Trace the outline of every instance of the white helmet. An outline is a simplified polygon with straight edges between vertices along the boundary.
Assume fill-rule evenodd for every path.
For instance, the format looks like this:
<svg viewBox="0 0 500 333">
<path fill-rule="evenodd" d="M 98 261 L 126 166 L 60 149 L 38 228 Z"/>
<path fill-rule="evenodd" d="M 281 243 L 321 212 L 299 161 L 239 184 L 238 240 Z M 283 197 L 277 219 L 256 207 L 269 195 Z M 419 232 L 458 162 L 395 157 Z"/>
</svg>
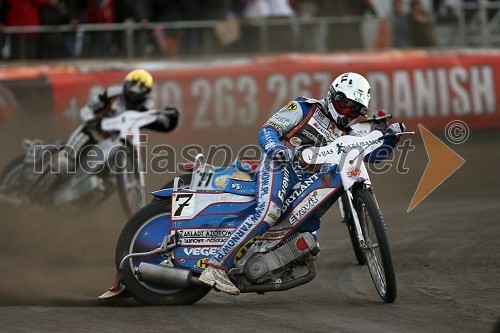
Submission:
<svg viewBox="0 0 500 333">
<path fill-rule="evenodd" d="M 339 129 L 343 129 L 353 123 L 357 117 L 361 115 L 365 116 L 368 112 L 368 107 L 370 100 L 370 86 L 367 80 L 359 74 L 351 72 L 347 72 L 337 77 L 330 86 L 327 95 L 327 100 L 328 110 Z"/>
</svg>

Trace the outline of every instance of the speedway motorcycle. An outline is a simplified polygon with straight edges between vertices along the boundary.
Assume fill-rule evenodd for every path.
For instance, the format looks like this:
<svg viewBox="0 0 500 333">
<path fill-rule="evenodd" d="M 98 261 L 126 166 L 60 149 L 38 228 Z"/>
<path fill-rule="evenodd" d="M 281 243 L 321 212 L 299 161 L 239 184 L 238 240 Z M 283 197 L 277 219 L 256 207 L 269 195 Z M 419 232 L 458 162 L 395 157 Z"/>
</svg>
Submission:
<svg viewBox="0 0 500 333">
<path fill-rule="evenodd" d="M 113 193 L 118 191 L 122 208 L 128 217 L 146 204 L 145 184 L 141 151 L 140 138 L 141 128 L 157 121 L 163 114 L 168 116 L 171 111 L 165 110 L 160 111 L 152 110 L 146 112 L 126 111 L 115 117 L 105 118 L 101 121 L 101 128 L 112 135 L 92 146 L 93 153 L 81 154 L 76 160 L 71 171 L 67 170 L 67 158 L 64 149 L 64 144 L 45 145 L 39 140 L 23 140 L 23 146 L 26 153 L 11 162 L 3 171 L 0 176 L 0 203 L 16 205 L 37 205 L 54 208 L 62 208 L 58 211 L 72 213 L 91 208 L 101 203 Z M 78 133 L 83 125 L 76 129 L 74 133 Z"/>
<path fill-rule="evenodd" d="M 212 191 L 223 190 L 227 182 L 227 178 L 236 178 L 244 180 L 252 180 L 255 176 L 255 171 L 259 163 L 258 161 L 244 159 L 238 156 L 230 166 L 214 166 L 206 162 L 203 154 L 198 154 L 194 159 L 192 163 L 186 163 L 182 165 L 185 173 L 179 176 L 182 186 L 186 189 L 190 188 L 200 191 Z M 339 207 L 341 219 L 340 222 L 346 225 L 357 261 L 361 265 L 365 265 L 366 261 L 360 246 L 356 232 L 353 217 L 348 203 L 349 189 L 341 197 L 337 202 Z M 385 112 L 380 115 L 373 115 L 372 117 L 364 119 L 351 126 L 358 136 L 365 135 L 369 133 L 380 124 L 385 127 L 384 123 L 394 115 Z M 164 185 L 161 189 L 173 188 L 174 184 L 174 179 Z M 152 202 L 163 200 L 155 196 L 152 200 Z"/>
<path fill-rule="evenodd" d="M 300 156 L 308 164 L 323 165 L 319 172 L 302 181 L 284 201 L 283 212 L 275 225 L 263 235 L 250 240 L 241 248 L 229 273 L 229 277 L 242 293 L 254 292 L 259 293 L 287 290 L 310 282 L 315 276 L 319 247 L 313 233 L 319 228 L 319 220 L 343 193 L 347 193 L 346 200 L 354 224 L 358 247 L 363 254 L 376 289 L 383 301 L 390 303 L 396 299 L 396 277 L 384 220 L 377 204 L 363 158 L 382 145 L 384 140 L 390 136 L 376 130 L 362 137 L 348 136 L 339 137 L 327 146 L 305 149 Z M 115 259 L 118 272 L 113 286 L 99 298 L 105 299 L 120 295 L 125 290 L 137 300 L 145 304 L 168 305 L 192 304 L 204 297 L 212 289 L 197 279 L 206 266 L 207 257 L 213 255 L 245 218 L 256 210 L 256 182 L 229 178 L 222 191 L 200 191 L 182 188 L 180 179 L 176 177 L 173 188 L 162 189 L 152 193 L 160 199 L 140 209 L 126 224 L 117 243 Z"/>
</svg>

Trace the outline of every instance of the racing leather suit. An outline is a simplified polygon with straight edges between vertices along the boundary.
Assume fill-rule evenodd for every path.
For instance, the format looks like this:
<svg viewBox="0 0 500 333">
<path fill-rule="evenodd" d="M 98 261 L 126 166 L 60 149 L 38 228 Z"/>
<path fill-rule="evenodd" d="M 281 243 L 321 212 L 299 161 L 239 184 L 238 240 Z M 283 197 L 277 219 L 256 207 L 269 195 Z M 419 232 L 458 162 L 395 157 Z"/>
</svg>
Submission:
<svg viewBox="0 0 500 333">
<path fill-rule="evenodd" d="M 295 185 L 308 177 L 317 171 L 314 167 L 291 161 L 281 162 L 274 159 L 276 151 L 285 150 L 297 151 L 304 147 L 326 145 L 342 135 L 357 135 L 350 127 L 343 131 L 337 128 L 334 123 L 328 116 L 326 100 L 321 100 L 299 97 L 282 108 L 269 119 L 259 132 L 259 143 L 263 149 L 263 155 L 260 166 L 256 173 L 257 185 L 257 204 L 255 213 L 247 217 L 245 221 L 238 227 L 212 257 L 208 261 L 209 265 L 229 270 L 239 249 L 254 237 L 261 235 L 275 224 L 281 215 L 285 200 L 291 193 Z M 398 139 L 385 139 L 383 145 L 364 158 L 367 162 L 377 162 L 386 158 L 392 151 Z M 391 128 L 384 133 L 391 134 Z M 315 229 L 319 228 L 319 219 Z"/>
</svg>

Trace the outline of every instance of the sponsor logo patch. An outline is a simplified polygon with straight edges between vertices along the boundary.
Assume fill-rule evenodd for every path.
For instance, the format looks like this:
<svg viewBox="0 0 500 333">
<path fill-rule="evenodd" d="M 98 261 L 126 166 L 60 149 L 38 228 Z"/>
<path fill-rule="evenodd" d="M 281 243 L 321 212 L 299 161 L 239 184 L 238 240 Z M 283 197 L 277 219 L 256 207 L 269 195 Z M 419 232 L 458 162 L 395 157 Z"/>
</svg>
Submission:
<svg viewBox="0 0 500 333">
<path fill-rule="evenodd" d="M 355 179 L 359 177 L 361 173 L 361 170 L 356 168 L 352 168 L 347 172 L 347 176 L 351 179 Z"/>
<path fill-rule="evenodd" d="M 257 236 L 255 236 L 246 243 L 239 251 L 236 255 L 233 261 L 234 265 L 235 264 L 244 257 L 250 248 L 255 242 L 259 237 Z"/>
<path fill-rule="evenodd" d="M 203 258 L 199 260 L 198 260 L 195 266 L 196 267 L 204 269 L 206 269 L 208 265 L 207 264 L 207 258 Z"/>
<path fill-rule="evenodd" d="M 234 229 L 227 228 L 222 229 L 183 229 L 177 230 L 179 237 L 180 245 L 222 245 L 231 234 Z"/>
<path fill-rule="evenodd" d="M 187 247 L 189 248 L 184 248 L 184 253 L 189 256 L 198 256 L 202 255 L 204 256 L 208 256 L 212 255 L 216 253 L 217 249 L 216 247 L 203 247 L 199 248 Z"/>
<path fill-rule="evenodd" d="M 286 105 L 285 108 L 285 109 L 292 110 L 296 110 L 297 108 L 297 102 L 293 101 L 292 101 Z"/>
<path fill-rule="evenodd" d="M 283 231 L 279 231 L 275 232 L 267 232 L 262 236 L 265 238 L 282 238 L 285 234 L 285 232 Z"/>
<path fill-rule="evenodd" d="M 301 220 L 303 216 L 307 214 L 316 204 L 319 201 L 317 197 L 317 191 L 313 191 L 310 196 L 305 199 L 296 207 L 294 209 L 289 219 L 290 224 L 292 225 L 296 223 Z"/>
<path fill-rule="evenodd" d="M 363 103 L 364 97 L 364 93 L 362 91 L 358 90 L 356 91 L 354 91 L 353 96 L 354 94 L 354 99 L 358 102 Z"/>
<path fill-rule="evenodd" d="M 302 141 L 299 137 L 292 137 L 290 140 L 291 145 L 296 146 L 294 147 L 301 146 L 299 145 L 303 142 Z"/>
</svg>

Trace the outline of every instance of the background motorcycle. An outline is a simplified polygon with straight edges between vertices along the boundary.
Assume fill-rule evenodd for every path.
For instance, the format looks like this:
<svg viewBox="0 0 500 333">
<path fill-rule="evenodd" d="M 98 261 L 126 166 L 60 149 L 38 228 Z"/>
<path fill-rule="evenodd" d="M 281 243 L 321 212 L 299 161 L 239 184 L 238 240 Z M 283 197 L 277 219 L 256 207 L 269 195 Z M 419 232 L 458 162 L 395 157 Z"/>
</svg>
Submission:
<svg viewBox="0 0 500 333">
<path fill-rule="evenodd" d="M 327 146 L 304 151 L 302 155 L 306 162 L 325 165 L 324 169 L 301 183 L 285 201 L 284 211 L 274 227 L 270 229 L 260 238 L 250 240 L 238 253 L 238 260 L 228 274 L 241 292 L 264 292 L 288 290 L 311 281 L 316 274 L 315 261 L 319 252 L 319 247 L 312 233 L 319 227 L 319 219 L 331 206 L 345 190 L 351 189 L 347 197 L 355 225 L 356 235 L 378 293 L 385 302 L 394 302 L 396 295 L 396 280 L 384 220 L 374 198 L 368 174 L 362 161 L 364 156 L 381 145 L 385 138 L 379 130 L 362 137 L 342 136 Z M 223 192 L 203 192 L 178 188 L 179 179 L 175 180 L 173 189 L 165 189 L 153 193 L 164 200 L 152 203 L 138 211 L 125 226 L 118 241 L 116 251 L 116 264 L 118 271 L 113 287 L 99 298 L 114 297 L 126 289 L 137 300 L 146 304 L 191 304 L 204 297 L 211 289 L 196 278 L 206 266 L 205 260 L 218 249 L 244 219 L 255 211 L 255 182 L 230 179 Z M 337 144 L 353 148 L 347 151 L 336 151 Z M 347 159 L 350 163 L 348 167 L 338 169 Z"/>
<path fill-rule="evenodd" d="M 96 206 L 109 197 L 113 192 L 118 191 L 121 204 L 125 213 L 129 216 L 145 205 L 145 185 L 139 136 L 141 128 L 155 122 L 162 116 L 168 116 L 171 111 L 165 110 L 161 111 L 151 110 L 146 112 L 126 111 L 113 118 L 104 118 L 101 123 L 101 128 L 112 135 L 94 145 L 83 148 L 82 153 L 76 159 L 73 172 L 66 172 L 65 165 L 62 161 L 66 160 L 63 143 L 44 146 L 40 140 L 23 140 L 23 146 L 27 153 L 12 161 L 3 171 L 0 176 L 0 202 L 17 205 L 27 204 L 61 208 L 60 211 L 73 213 Z M 94 150 L 89 155 L 89 149 Z M 81 127 L 74 132 L 79 131 Z"/>
</svg>

